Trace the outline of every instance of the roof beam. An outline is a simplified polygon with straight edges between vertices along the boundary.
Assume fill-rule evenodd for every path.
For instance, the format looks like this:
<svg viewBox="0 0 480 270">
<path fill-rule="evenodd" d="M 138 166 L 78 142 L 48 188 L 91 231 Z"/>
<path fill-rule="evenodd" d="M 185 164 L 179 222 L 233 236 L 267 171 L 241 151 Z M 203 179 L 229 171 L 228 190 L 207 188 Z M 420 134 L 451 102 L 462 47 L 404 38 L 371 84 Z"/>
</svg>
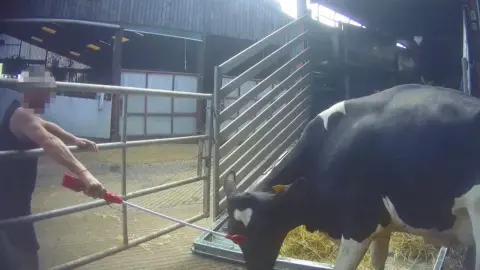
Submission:
<svg viewBox="0 0 480 270">
<path fill-rule="evenodd" d="M 122 27 L 124 27 L 125 31 L 144 33 L 147 34 L 165 36 L 170 37 L 190 40 L 199 42 L 203 42 L 203 35 L 202 33 L 187 31 L 180 30 L 170 29 L 159 27 L 148 26 L 128 24 L 122 24 Z"/>
</svg>

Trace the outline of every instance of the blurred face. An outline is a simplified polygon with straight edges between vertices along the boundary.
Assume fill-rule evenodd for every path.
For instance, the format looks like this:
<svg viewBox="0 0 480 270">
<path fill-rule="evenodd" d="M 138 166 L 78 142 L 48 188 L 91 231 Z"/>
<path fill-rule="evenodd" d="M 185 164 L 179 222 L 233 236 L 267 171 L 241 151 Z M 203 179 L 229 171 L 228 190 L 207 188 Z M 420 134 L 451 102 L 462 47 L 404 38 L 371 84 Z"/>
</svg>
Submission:
<svg viewBox="0 0 480 270">
<path fill-rule="evenodd" d="M 39 92 L 30 92 L 24 93 L 24 104 L 25 108 L 32 109 L 35 113 L 40 114 L 44 112 L 46 105 L 50 103 L 51 101 L 51 97 L 50 92 L 46 91 L 41 91 Z"/>
</svg>

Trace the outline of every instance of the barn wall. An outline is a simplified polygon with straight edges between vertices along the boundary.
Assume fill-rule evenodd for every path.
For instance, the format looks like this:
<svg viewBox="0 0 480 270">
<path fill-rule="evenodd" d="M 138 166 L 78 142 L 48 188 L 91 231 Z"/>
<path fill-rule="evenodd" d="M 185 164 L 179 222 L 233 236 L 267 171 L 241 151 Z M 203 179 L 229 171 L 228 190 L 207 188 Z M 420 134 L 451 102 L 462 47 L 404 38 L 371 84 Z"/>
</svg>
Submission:
<svg viewBox="0 0 480 270">
<path fill-rule="evenodd" d="M 104 101 L 100 104 L 99 100 L 79 98 L 73 97 L 57 96 L 49 105 L 42 116 L 45 120 L 53 122 L 57 124 L 67 131 L 77 136 L 82 137 L 105 139 L 110 139 L 110 126 L 112 101 Z"/>
<path fill-rule="evenodd" d="M 212 34 L 254 40 L 258 40 L 292 20 L 289 16 L 285 14 L 269 0 L 136 0 L 18 0 L 6 8 L 0 11 L 1 16 L 11 18 L 58 18 L 84 20 L 122 24 L 151 26 L 191 32 Z"/>
</svg>

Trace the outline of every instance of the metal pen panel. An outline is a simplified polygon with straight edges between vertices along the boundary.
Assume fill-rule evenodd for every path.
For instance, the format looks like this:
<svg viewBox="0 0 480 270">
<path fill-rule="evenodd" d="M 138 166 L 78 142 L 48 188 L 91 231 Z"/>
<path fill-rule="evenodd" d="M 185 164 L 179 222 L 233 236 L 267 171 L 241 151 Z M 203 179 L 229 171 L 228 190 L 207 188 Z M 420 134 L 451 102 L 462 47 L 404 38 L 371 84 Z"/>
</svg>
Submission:
<svg viewBox="0 0 480 270">
<path fill-rule="evenodd" d="M 208 140 L 208 145 L 214 145 L 211 131 L 206 135 L 187 136 L 133 141 L 127 141 L 128 113 L 128 105 L 129 95 L 145 95 L 188 98 L 212 100 L 214 95 L 208 94 L 139 88 L 103 85 L 57 82 L 55 87 L 38 88 L 38 83 L 20 82 L 14 79 L 0 79 L 0 86 L 4 86 L 24 92 L 41 91 L 61 91 L 70 92 L 74 91 L 87 92 L 99 92 L 119 94 L 123 94 L 123 106 L 121 142 L 97 144 L 98 148 L 102 150 L 113 149 L 122 149 L 121 190 L 122 197 L 126 200 L 143 196 L 165 190 L 200 181 L 204 181 L 204 198 L 203 213 L 186 220 L 189 223 L 208 217 L 210 193 L 209 183 L 210 170 L 205 177 L 202 167 L 204 157 L 203 150 L 204 141 Z M 138 147 L 156 144 L 177 143 L 189 143 L 198 142 L 197 176 L 192 178 L 177 181 L 127 193 L 127 163 L 126 154 L 128 147 Z M 146 242 L 184 226 L 181 223 L 130 241 L 128 239 L 128 225 L 126 208 L 122 204 L 122 221 L 123 241 L 124 245 L 112 248 L 80 258 L 53 268 L 56 269 L 71 269 L 106 257 L 140 244 Z M 0 227 L 18 224 L 31 223 L 71 214 L 107 205 L 106 200 L 95 200 L 90 202 L 21 217 L 0 220 Z M 46 153 L 42 148 L 25 151 L 0 151 L 0 158 L 11 158 L 33 156 L 37 157 Z M 67 146 L 73 152 L 87 152 L 88 150 L 73 146 Z M 206 158 L 210 158 L 211 148 L 210 148 Z M 214 128 L 211 122 L 208 126 Z"/>
<path fill-rule="evenodd" d="M 220 161 L 220 171 L 223 172 L 236 161 L 256 143 L 263 135 L 274 127 L 274 125 L 282 121 L 290 121 L 292 117 L 300 112 L 299 110 L 304 107 L 308 105 L 306 98 L 307 91 L 302 91 L 284 107 L 280 110 L 269 120 L 244 141 L 241 145 Z"/>
<path fill-rule="evenodd" d="M 260 94 L 265 89 L 272 85 L 282 74 L 288 72 L 293 67 L 297 64 L 305 59 L 308 54 L 309 50 L 308 48 L 303 51 L 290 60 L 281 67 L 275 71 L 270 75 L 237 99 L 231 104 L 224 109 L 220 114 L 220 119 L 227 119 L 237 112 L 239 109 Z"/>
<path fill-rule="evenodd" d="M 237 177 L 240 181 L 267 156 L 282 140 L 298 126 L 300 122 L 308 118 L 308 112 L 306 108 L 304 108 L 309 106 L 300 106 L 300 114 L 296 111 L 288 116 L 288 121 L 278 122 L 274 129 L 267 133 L 253 146 L 244 154 L 231 166 L 220 175 L 220 178 L 226 177 L 227 173 L 232 170 L 237 172 Z M 221 197 L 225 196 L 223 189 L 222 187 L 219 192 Z"/>
<path fill-rule="evenodd" d="M 224 73 L 228 73 L 236 67 L 243 63 L 251 57 L 262 51 L 264 49 L 275 42 L 284 38 L 288 35 L 288 33 L 292 32 L 296 29 L 300 30 L 301 27 L 304 22 L 304 19 L 308 17 L 307 15 L 302 17 L 289 23 L 275 31 L 239 53 L 220 65 L 220 67 Z"/>
<path fill-rule="evenodd" d="M 243 127 L 234 135 L 220 147 L 220 152 L 221 156 L 223 156 L 234 148 L 237 143 L 247 137 L 251 131 L 253 131 L 257 125 L 266 120 L 276 110 L 289 100 L 295 96 L 295 92 L 307 81 L 306 78 L 310 75 L 308 74 L 298 81 L 289 89 L 278 98 L 269 105 L 255 117 L 247 124 Z M 245 113 L 244 114 L 248 113 L 248 109 Z M 263 101 L 269 101 L 267 99 Z M 275 88 L 279 89 L 278 86 Z"/>
<path fill-rule="evenodd" d="M 287 125 L 282 129 L 269 132 L 253 147 L 259 147 L 261 150 L 257 153 L 252 152 L 248 152 L 245 154 L 245 158 L 247 161 L 241 169 L 237 171 L 237 175 L 238 179 L 242 179 L 264 159 L 267 155 L 273 151 L 276 146 L 286 139 L 287 136 L 291 134 L 300 123 L 308 117 L 308 112 L 305 108 L 300 114 L 296 116 L 294 120 Z M 219 176 L 222 178 L 226 176 L 226 174 Z"/>
<path fill-rule="evenodd" d="M 246 110 L 222 129 L 220 132 L 220 137 L 225 138 L 232 133 L 239 127 L 243 125 L 250 118 L 256 113 L 258 113 L 261 109 L 263 107 L 272 100 L 274 96 L 275 96 L 281 92 L 283 88 L 286 88 L 289 84 L 294 83 L 294 79 L 298 79 L 299 75 L 304 77 L 293 85 L 295 86 L 306 82 L 306 77 L 308 77 L 308 73 L 311 67 L 310 61 L 304 64 L 275 87 L 269 92 L 262 97 Z M 227 119 L 221 119 L 222 121 Z M 303 76 L 305 73 L 307 75 Z"/>
<path fill-rule="evenodd" d="M 306 119 L 295 131 L 288 136 L 286 140 L 281 143 L 263 162 L 240 182 L 237 186 L 237 190 L 242 191 L 244 190 L 260 176 L 270 165 L 271 167 L 272 162 L 279 158 L 280 155 L 287 150 L 287 149 L 299 136 L 307 124 L 309 119 Z M 218 208 L 223 210 L 226 206 L 226 198 L 221 198 Z"/>
<path fill-rule="evenodd" d="M 213 142 L 213 146 L 211 160 L 211 185 L 213 193 L 212 196 L 212 200 L 213 202 L 211 212 L 214 219 L 218 216 L 219 212 L 218 210 L 219 194 L 218 196 L 219 188 L 219 172 L 218 172 L 220 156 L 219 153 L 219 146 L 222 141 L 220 133 L 220 126 L 221 122 L 219 118 L 219 113 L 221 110 L 221 102 L 220 89 L 222 82 L 222 73 L 220 68 L 217 65 L 214 69 L 214 93 L 212 111 L 211 113 L 213 129 L 213 134 L 212 138 Z"/>
<path fill-rule="evenodd" d="M 206 214 L 208 218 L 211 214 L 212 207 L 211 206 L 211 196 L 212 188 L 211 190 L 212 184 L 211 185 L 212 179 L 212 156 L 214 144 L 213 136 L 214 132 L 214 128 L 213 126 L 214 120 L 214 116 L 212 102 L 210 102 L 206 101 L 207 105 L 206 111 L 210 113 L 206 113 L 207 117 L 206 130 L 208 133 L 209 139 L 208 137 L 206 152 L 207 150 L 207 155 L 204 163 L 205 171 L 204 194 L 208 192 L 208 196 L 205 198 L 204 196 L 204 204 L 208 207 Z"/>
<path fill-rule="evenodd" d="M 257 75 L 272 65 L 281 57 L 285 55 L 290 51 L 295 48 L 298 44 L 306 40 L 307 32 L 303 32 L 303 33 L 287 43 L 248 69 L 238 76 L 231 80 L 231 81 L 221 88 L 221 92 L 223 96 L 226 96 L 242 85 L 246 82 L 252 79 Z"/>
</svg>

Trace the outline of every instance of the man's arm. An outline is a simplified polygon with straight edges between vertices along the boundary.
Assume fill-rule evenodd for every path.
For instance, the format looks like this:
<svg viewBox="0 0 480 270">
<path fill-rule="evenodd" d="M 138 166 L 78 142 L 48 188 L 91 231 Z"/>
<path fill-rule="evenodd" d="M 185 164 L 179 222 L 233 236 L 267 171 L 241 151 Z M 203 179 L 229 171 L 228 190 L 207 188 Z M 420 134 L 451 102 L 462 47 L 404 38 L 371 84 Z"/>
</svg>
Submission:
<svg viewBox="0 0 480 270">
<path fill-rule="evenodd" d="M 10 127 L 13 133 L 17 135 L 24 136 L 36 143 L 45 150 L 45 153 L 57 162 L 65 167 L 72 172 L 78 173 L 86 170 L 86 167 L 77 160 L 65 144 L 57 137 L 46 129 L 43 124 L 41 118 L 29 112 L 22 108 L 18 108 L 13 114 L 10 120 Z"/>
<path fill-rule="evenodd" d="M 39 118 L 44 128 L 49 132 L 59 138 L 66 144 L 72 144 L 72 145 L 76 143 L 76 136 L 66 131 L 54 123 Z"/>
<path fill-rule="evenodd" d="M 36 143 L 44 149 L 46 154 L 58 163 L 79 176 L 85 187 L 84 193 L 94 198 L 102 198 L 106 191 L 101 184 L 86 168 L 81 162 L 77 160 L 65 144 L 57 137 L 45 129 L 40 118 L 34 114 L 22 108 L 17 108 L 10 119 L 10 128 L 13 134 L 19 138 L 23 138 L 25 137 Z"/>
</svg>

